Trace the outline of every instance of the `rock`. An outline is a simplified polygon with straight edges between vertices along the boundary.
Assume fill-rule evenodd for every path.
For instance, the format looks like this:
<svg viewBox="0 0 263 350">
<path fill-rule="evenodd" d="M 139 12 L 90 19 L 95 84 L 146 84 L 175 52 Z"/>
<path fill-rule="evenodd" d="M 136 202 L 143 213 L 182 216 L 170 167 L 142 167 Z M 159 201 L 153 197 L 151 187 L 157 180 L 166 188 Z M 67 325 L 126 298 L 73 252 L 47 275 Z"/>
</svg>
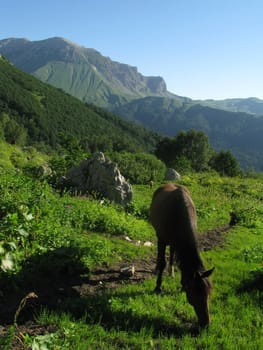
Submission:
<svg viewBox="0 0 263 350">
<path fill-rule="evenodd" d="M 145 241 L 143 245 L 147 247 L 151 247 L 155 244 L 151 243 L 153 242 L 147 241 L 146 242 Z"/>
<path fill-rule="evenodd" d="M 181 176 L 177 171 L 172 168 L 168 168 L 165 175 L 165 180 L 167 181 L 178 180 L 182 177 Z"/>
<path fill-rule="evenodd" d="M 65 186 L 72 191 L 85 195 L 86 194 L 94 192 L 119 204 L 128 204 L 132 199 L 132 187 L 121 174 L 117 166 L 117 164 L 109 160 L 106 160 L 102 152 L 98 152 L 90 159 L 82 161 L 79 166 L 69 169 L 66 175 L 66 180 L 64 179 Z"/>
<path fill-rule="evenodd" d="M 122 275 L 129 277 L 133 276 L 135 273 L 135 268 L 132 264 L 132 266 L 126 266 L 120 269 L 121 276 Z"/>
</svg>

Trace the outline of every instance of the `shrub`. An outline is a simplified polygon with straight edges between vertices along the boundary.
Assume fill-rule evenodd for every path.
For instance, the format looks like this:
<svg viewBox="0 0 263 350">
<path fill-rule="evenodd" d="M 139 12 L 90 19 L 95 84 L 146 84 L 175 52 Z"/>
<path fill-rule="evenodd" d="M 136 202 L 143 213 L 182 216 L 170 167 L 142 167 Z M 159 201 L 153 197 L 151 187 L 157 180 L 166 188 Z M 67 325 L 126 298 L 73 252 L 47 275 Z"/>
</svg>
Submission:
<svg viewBox="0 0 263 350">
<path fill-rule="evenodd" d="M 109 154 L 111 160 L 117 163 L 121 173 L 125 178 L 133 184 L 147 184 L 151 180 L 158 182 L 163 180 L 166 167 L 164 163 L 156 158 L 154 155 L 142 153 L 133 153 L 124 152 L 120 153 L 113 153 Z"/>
</svg>

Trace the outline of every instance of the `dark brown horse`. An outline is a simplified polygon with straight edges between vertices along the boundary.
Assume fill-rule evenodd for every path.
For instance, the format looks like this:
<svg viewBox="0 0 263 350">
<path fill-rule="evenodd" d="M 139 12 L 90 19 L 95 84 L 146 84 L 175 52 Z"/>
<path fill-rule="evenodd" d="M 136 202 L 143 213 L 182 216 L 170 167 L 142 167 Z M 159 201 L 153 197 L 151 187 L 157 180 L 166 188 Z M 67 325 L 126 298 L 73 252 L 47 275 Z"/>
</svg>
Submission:
<svg viewBox="0 0 263 350">
<path fill-rule="evenodd" d="M 214 269 L 206 271 L 200 256 L 198 249 L 196 236 L 197 224 L 197 220 L 195 207 L 188 190 L 181 186 L 174 184 L 166 184 L 157 189 L 154 193 L 150 209 L 150 220 L 156 231 L 158 239 L 158 252 L 156 269 L 157 275 L 157 281 L 155 290 L 158 294 L 161 290 L 162 274 L 166 265 L 165 256 L 166 245 L 170 246 L 170 253 L 169 270 L 173 272 L 173 258 L 175 254 L 177 264 L 181 272 L 181 280 L 182 288 L 185 292 L 189 303 L 193 306 L 198 318 L 200 326 L 206 326 L 210 323 L 208 299 L 211 291 L 212 285 L 208 278 Z"/>
</svg>

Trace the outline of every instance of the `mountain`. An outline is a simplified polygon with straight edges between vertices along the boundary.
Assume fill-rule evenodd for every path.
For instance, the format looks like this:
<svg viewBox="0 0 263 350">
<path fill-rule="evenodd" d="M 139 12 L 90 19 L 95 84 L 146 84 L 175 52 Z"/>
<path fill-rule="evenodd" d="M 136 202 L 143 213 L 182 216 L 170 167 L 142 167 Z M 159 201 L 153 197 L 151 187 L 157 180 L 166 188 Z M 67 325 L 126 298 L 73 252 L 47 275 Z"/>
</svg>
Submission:
<svg viewBox="0 0 263 350">
<path fill-rule="evenodd" d="M 54 38 L 38 41 L 11 38 L 0 41 L 0 52 L 18 67 L 43 81 L 55 86 L 86 102 L 110 110 L 125 119 L 138 122 L 144 126 L 164 135 L 175 135 L 178 131 L 192 128 L 206 132 L 213 147 L 217 149 L 230 149 L 237 158 L 243 168 L 254 168 L 263 172 L 263 151 L 262 131 L 263 101 L 255 98 L 242 99 L 210 100 L 195 101 L 188 98 L 175 95 L 168 91 L 164 80 L 160 77 L 146 77 L 139 73 L 136 68 L 129 65 L 116 62 L 102 55 L 96 50 L 82 47 L 63 38 Z M 95 114 L 104 115 L 109 119 L 110 113 L 97 109 Z M 139 142 L 144 142 L 144 148 L 147 142 L 142 134 Z M 151 136 L 148 141 L 153 146 L 155 138 Z M 92 122 L 95 129 L 96 118 L 95 116 Z M 90 114 L 93 107 L 89 106 Z M 82 123 L 88 123 L 83 119 Z M 95 106 L 92 112 L 95 113 Z"/>
<path fill-rule="evenodd" d="M 0 136 L 5 128 L 5 137 L 8 137 L 10 143 L 18 143 L 22 136 L 24 142 L 26 137 L 26 144 L 39 146 L 46 145 L 53 149 L 57 148 L 67 137 L 74 138 L 91 150 L 104 150 L 149 151 L 153 150 L 159 138 L 157 134 L 132 123 L 119 118 L 113 114 L 101 108 L 85 104 L 78 99 L 50 85 L 43 83 L 34 77 L 22 71 L 11 64 L 5 58 L 0 56 Z"/>
<path fill-rule="evenodd" d="M 163 78 L 159 77 L 146 77 L 139 73 L 136 67 L 116 62 L 102 55 L 94 49 L 83 47 L 66 39 L 58 37 L 54 37 L 46 40 L 34 41 L 18 38 L 11 38 L 0 40 L 0 52 L 19 68 L 35 76 L 41 80 L 62 89 L 72 95 L 86 102 L 110 109 L 115 108 L 132 100 L 149 96 L 168 97 L 181 102 L 192 102 L 217 109 L 221 109 L 234 112 L 245 112 L 253 114 L 263 115 L 263 101 L 257 98 L 237 99 L 215 100 L 199 100 L 193 101 L 189 98 L 179 96 L 167 91 L 166 84 Z"/>
<path fill-rule="evenodd" d="M 114 113 L 140 123 L 164 135 L 174 136 L 180 131 L 194 129 L 203 131 L 207 134 L 214 149 L 219 150 L 231 150 L 236 157 L 243 168 L 254 168 L 263 172 L 263 117 L 257 116 L 242 112 L 232 112 L 221 109 L 213 108 L 192 102 L 179 102 L 172 99 L 160 97 L 148 97 L 132 101 L 116 109 Z"/>
<path fill-rule="evenodd" d="M 134 99 L 149 96 L 162 96 L 180 98 L 168 92 L 166 86 L 165 81 L 160 77 L 146 77 L 139 73 L 136 67 L 116 62 L 102 55 L 94 49 L 82 47 L 63 38 L 57 37 L 39 41 L 31 41 L 24 39 L 5 39 L 0 41 L 0 52 L 18 67 L 24 71 L 33 75 L 45 82 L 62 89 L 72 95 L 86 102 L 111 109 L 113 106 L 117 106 Z"/>
<path fill-rule="evenodd" d="M 204 100 L 196 101 L 194 102 L 199 103 L 202 105 L 207 106 L 218 109 L 221 109 L 234 112 L 244 112 L 252 114 L 259 115 L 263 116 L 263 100 L 253 97 L 249 97 L 251 98 L 242 98 L 244 99 L 238 98 L 233 99 L 217 100 Z"/>
</svg>

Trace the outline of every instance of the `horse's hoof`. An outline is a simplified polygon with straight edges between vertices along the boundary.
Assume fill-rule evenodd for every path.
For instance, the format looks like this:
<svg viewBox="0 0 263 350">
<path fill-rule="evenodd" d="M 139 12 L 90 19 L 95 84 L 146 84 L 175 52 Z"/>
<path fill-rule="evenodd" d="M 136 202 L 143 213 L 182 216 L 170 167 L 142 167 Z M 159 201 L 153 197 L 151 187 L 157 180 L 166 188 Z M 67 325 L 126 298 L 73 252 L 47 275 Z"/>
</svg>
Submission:
<svg viewBox="0 0 263 350">
<path fill-rule="evenodd" d="M 157 294 L 161 294 L 161 290 L 162 291 L 160 287 L 156 287 L 154 290 L 155 293 Z"/>
</svg>

